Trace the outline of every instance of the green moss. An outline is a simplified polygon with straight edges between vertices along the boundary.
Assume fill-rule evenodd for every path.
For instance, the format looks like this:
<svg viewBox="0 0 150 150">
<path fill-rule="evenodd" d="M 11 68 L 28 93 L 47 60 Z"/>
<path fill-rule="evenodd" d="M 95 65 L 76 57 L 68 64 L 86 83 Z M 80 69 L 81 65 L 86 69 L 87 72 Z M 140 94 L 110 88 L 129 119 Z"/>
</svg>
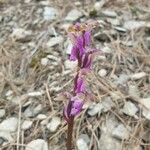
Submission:
<svg viewBox="0 0 150 150">
<path fill-rule="evenodd" d="M 43 52 L 44 51 L 39 51 L 36 55 L 35 53 L 35 57 L 34 55 L 29 65 L 31 68 L 39 67 L 41 59 L 47 56 L 47 53 Z"/>
<path fill-rule="evenodd" d="M 89 16 L 92 17 L 96 17 L 97 15 L 97 11 L 94 9 L 90 11 Z"/>
</svg>

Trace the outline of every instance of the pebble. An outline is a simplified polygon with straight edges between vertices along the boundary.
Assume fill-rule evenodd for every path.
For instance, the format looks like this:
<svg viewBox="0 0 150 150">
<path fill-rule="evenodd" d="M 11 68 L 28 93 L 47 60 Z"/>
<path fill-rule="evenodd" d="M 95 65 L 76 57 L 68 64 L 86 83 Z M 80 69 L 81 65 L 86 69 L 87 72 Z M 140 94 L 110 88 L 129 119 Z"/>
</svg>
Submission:
<svg viewBox="0 0 150 150">
<path fill-rule="evenodd" d="M 146 73 L 144 72 L 138 72 L 140 73 L 136 73 L 132 75 L 130 75 L 130 78 L 133 80 L 138 80 L 146 76 Z"/>
<path fill-rule="evenodd" d="M 118 26 L 120 25 L 120 21 L 116 18 L 107 18 L 107 22 L 111 23 L 111 25 Z"/>
<path fill-rule="evenodd" d="M 25 117 L 34 117 L 35 116 L 33 111 L 33 107 L 32 109 L 30 106 L 26 108 L 24 112 Z"/>
<path fill-rule="evenodd" d="M 150 110 L 150 97 L 146 97 L 148 98 L 144 98 L 140 99 L 140 103 L 146 107 L 146 108 Z"/>
<path fill-rule="evenodd" d="M 109 10 L 106 10 L 102 11 L 102 14 L 108 17 L 117 17 L 117 13 L 115 11 Z"/>
<path fill-rule="evenodd" d="M 78 10 L 76 9 L 74 9 L 70 11 L 67 15 L 65 19 L 67 21 L 73 21 L 71 22 L 75 21 L 81 17 L 82 17 L 82 13 Z"/>
<path fill-rule="evenodd" d="M 67 59 L 64 63 L 66 69 L 69 69 L 74 70 L 75 68 L 76 66 L 77 68 L 77 61 L 71 61 Z"/>
<path fill-rule="evenodd" d="M 112 133 L 113 137 L 114 137 L 121 140 L 128 139 L 129 137 L 129 130 L 125 128 L 125 127 L 123 124 L 119 124 L 113 131 Z M 130 130 L 131 130 L 131 129 L 130 128 Z"/>
<path fill-rule="evenodd" d="M 139 98 L 140 96 L 140 92 L 137 85 L 134 85 L 130 84 L 129 87 L 128 91 L 129 95 L 134 97 Z"/>
<path fill-rule="evenodd" d="M 119 26 L 115 26 L 114 29 L 120 32 L 125 32 L 128 31 L 124 28 Z"/>
<path fill-rule="evenodd" d="M 107 121 L 103 123 L 101 127 L 101 136 L 99 142 L 99 146 L 100 150 L 119 150 L 121 145 L 120 141 L 112 136 L 112 132 L 117 125 L 118 125 L 118 121 L 115 116 L 111 114 L 106 120 Z"/>
<path fill-rule="evenodd" d="M 38 114 L 36 118 L 40 120 L 43 120 L 47 118 L 48 117 L 44 114 Z"/>
<path fill-rule="evenodd" d="M 0 138 L 1 138 L 8 141 L 8 142 L 12 142 L 13 140 L 12 135 L 11 137 L 11 133 L 6 131 L 7 132 L 3 131 L 0 131 Z"/>
<path fill-rule="evenodd" d="M 31 92 L 27 94 L 29 97 L 38 97 L 43 95 L 43 91 L 33 91 L 35 92 Z"/>
<path fill-rule="evenodd" d="M 102 105 L 103 107 L 102 111 L 105 112 L 109 111 L 109 109 L 110 111 L 113 106 L 114 108 L 114 103 L 111 99 L 110 97 L 106 97 L 102 100 Z"/>
<path fill-rule="evenodd" d="M 148 120 L 150 120 L 150 109 L 143 108 L 142 113 L 144 117 Z"/>
<path fill-rule="evenodd" d="M 26 31 L 25 29 L 21 28 L 15 28 L 17 29 L 13 29 L 13 31 L 11 35 L 12 38 L 16 41 L 22 41 L 20 42 L 30 41 L 31 39 L 32 31 L 30 30 Z"/>
<path fill-rule="evenodd" d="M 63 37 L 61 36 L 57 36 L 59 37 L 53 37 L 46 43 L 48 44 L 46 44 L 48 48 L 55 46 L 62 43 L 63 41 Z"/>
<path fill-rule="evenodd" d="M 119 150 L 121 145 L 121 144 L 118 140 L 114 138 L 109 134 L 104 132 L 104 133 L 101 134 L 101 139 L 100 137 L 99 144 L 100 150 Z"/>
<path fill-rule="evenodd" d="M 138 110 L 139 109 L 135 106 L 136 105 L 131 102 L 129 100 L 127 103 L 126 101 L 122 110 L 122 112 L 126 114 L 127 115 L 134 117 L 136 117 L 137 119 L 136 114 Z"/>
<path fill-rule="evenodd" d="M 70 55 L 71 53 L 72 47 L 73 47 L 72 43 L 68 38 L 67 40 L 64 44 L 65 49 L 66 53 L 66 54 Z"/>
<path fill-rule="evenodd" d="M 18 123 L 18 119 L 14 117 L 10 117 L 12 118 L 9 118 L 5 120 L 0 123 L 0 131 L 14 132 L 17 130 Z"/>
<path fill-rule="evenodd" d="M 35 115 L 39 114 L 42 110 L 43 106 L 42 108 L 42 104 L 38 104 L 33 110 L 34 115 Z"/>
<path fill-rule="evenodd" d="M 129 76 L 125 74 L 121 74 L 120 73 L 119 78 L 117 78 L 115 82 L 117 85 L 121 84 L 119 85 L 123 85 L 128 81 L 129 77 Z"/>
<path fill-rule="evenodd" d="M 90 116 L 94 116 L 98 114 L 99 113 L 100 114 L 102 112 L 106 112 L 110 110 L 111 110 L 111 109 L 114 105 L 114 104 L 110 97 L 105 97 L 107 98 L 103 99 L 101 103 L 99 103 L 95 104 L 95 103 L 89 107 L 88 111 L 87 112 Z"/>
<path fill-rule="evenodd" d="M 3 118 L 4 117 L 6 112 L 5 113 L 5 109 L 0 109 L 0 118 Z"/>
<path fill-rule="evenodd" d="M 125 22 L 123 27 L 128 30 L 132 30 L 142 28 L 140 27 L 145 27 L 146 23 L 147 22 L 142 21 L 130 20 Z"/>
<path fill-rule="evenodd" d="M 90 142 L 90 140 L 88 136 L 89 135 L 84 134 L 80 135 L 80 136 L 76 143 L 78 150 L 89 150 L 88 146 Z"/>
<path fill-rule="evenodd" d="M 58 10 L 52 7 L 45 7 L 44 10 L 43 14 L 44 20 L 53 21 L 51 20 L 56 20 L 58 18 L 59 14 Z"/>
<path fill-rule="evenodd" d="M 48 65 L 49 59 L 47 58 L 42 58 L 41 61 L 41 65 L 46 66 Z"/>
<path fill-rule="evenodd" d="M 93 116 L 97 115 L 99 112 L 99 115 L 102 111 L 103 107 L 101 103 L 97 103 L 99 104 L 94 104 L 89 107 L 88 112 L 87 110 L 88 115 Z"/>
<path fill-rule="evenodd" d="M 41 139 L 38 139 L 34 140 L 27 144 L 25 150 L 48 150 L 48 144 L 45 140 Z"/>
<path fill-rule="evenodd" d="M 5 94 L 6 97 L 11 96 L 14 92 L 12 90 L 8 90 Z"/>
<path fill-rule="evenodd" d="M 105 77 L 107 74 L 107 70 L 106 69 L 102 69 L 98 71 L 99 76 L 101 77 Z"/>
<path fill-rule="evenodd" d="M 47 125 L 47 129 L 51 132 L 55 132 L 61 123 L 61 121 L 59 117 L 53 117 Z"/>
<path fill-rule="evenodd" d="M 94 7 L 95 10 L 97 11 L 101 11 L 101 9 L 103 6 L 108 0 L 103 0 L 95 2 Z"/>
<path fill-rule="evenodd" d="M 33 122 L 29 120 L 26 120 L 22 123 L 21 128 L 22 130 L 26 130 L 30 129 L 33 123 Z"/>
</svg>

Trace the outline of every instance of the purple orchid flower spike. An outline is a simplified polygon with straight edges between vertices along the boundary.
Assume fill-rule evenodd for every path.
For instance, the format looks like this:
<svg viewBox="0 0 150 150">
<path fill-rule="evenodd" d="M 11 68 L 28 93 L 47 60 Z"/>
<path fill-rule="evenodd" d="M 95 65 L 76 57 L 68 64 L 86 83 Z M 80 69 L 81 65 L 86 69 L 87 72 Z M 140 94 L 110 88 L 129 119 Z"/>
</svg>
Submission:
<svg viewBox="0 0 150 150">
<path fill-rule="evenodd" d="M 71 90 L 72 93 L 68 96 L 69 101 L 67 105 L 64 109 L 63 114 L 68 124 L 67 145 L 67 150 L 71 150 L 72 148 L 72 136 L 74 120 L 74 117 L 79 114 L 82 110 L 83 104 L 84 104 L 84 100 L 92 99 L 92 97 L 86 86 L 85 82 L 85 78 L 88 72 L 89 73 L 91 71 L 92 67 L 92 62 L 93 58 L 97 51 L 97 50 L 91 48 L 92 39 L 91 36 L 92 29 L 96 27 L 98 22 L 96 21 L 91 20 L 84 23 L 77 23 L 74 25 L 70 26 L 68 30 L 69 34 L 69 36 L 73 44 L 72 50 L 71 51 L 70 60 L 73 61 L 78 61 L 78 66 L 76 75 L 74 81 L 74 87 L 73 91 Z"/>
</svg>

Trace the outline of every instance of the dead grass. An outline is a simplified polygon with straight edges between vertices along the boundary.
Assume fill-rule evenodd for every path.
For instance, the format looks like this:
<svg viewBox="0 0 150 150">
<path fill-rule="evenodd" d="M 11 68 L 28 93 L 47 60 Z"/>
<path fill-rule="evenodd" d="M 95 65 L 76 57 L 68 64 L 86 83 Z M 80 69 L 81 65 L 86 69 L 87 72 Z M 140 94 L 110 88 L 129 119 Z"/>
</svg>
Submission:
<svg viewBox="0 0 150 150">
<path fill-rule="evenodd" d="M 6 19 L 0 26 L 0 36 L 3 41 L 0 45 L 0 93 L 1 97 L 0 102 L 0 108 L 6 108 L 6 118 L 13 115 L 18 116 L 19 122 L 25 118 L 22 114 L 22 106 L 30 99 L 24 95 L 30 91 L 44 90 L 45 94 L 34 104 L 41 103 L 45 109 L 44 113 L 48 116 L 47 121 L 53 116 L 58 115 L 62 117 L 62 123 L 57 132 L 53 134 L 49 134 L 45 128 L 40 126 L 40 121 L 33 117 L 34 124 L 31 130 L 25 132 L 20 129 L 20 122 L 19 124 L 15 141 L 2 147 L 5 150 L 23 150 L 27 143 L 36 138 L 40 138 L 48 140 L 50 146 L 54 149 L 65 149 L 65 137 L 67 128 L 62 116 L 63 100 L 59 98 L 59 93 L 70 90 L 70 84 L 73 74 L 63 75 L 64 67 L 64 61 L 66 58 L 63 45 L 62 47 L 56 46 L 55 48 L 48 50 L 43 46 L 50 37 L 48 29 L 52 27 L 57 30 L 57 32 L 65 36 L 65 32 L 60 29 L 61 25 L 60 20 L 49 24 L 42 22 L 39 18 L 39 23 L 34 25 L 32 23 L 32 19 L 36 20 L 38 16 L 32 16 L 41 5 L 34 1 L 32 4 L 21 4 L 21 0 L 17 3 L 13 3 L 9 1 L 2 1 L 3 3 L 0 10 L 0 13 L 8 19 L 12 17 L 18 18 L 13 22 L 18 24 L 21 27 L 33 29 L 34 33 L 31 41 L 35 43 L 35 47 L 30 46 L 27 42 L 20 43 L 13 40 L 10 36 L 12 29 L 12 27 Z M 140 108 L 142 107 L 138 98 L 128 94 L 128 88 L 130 84 L 136 85 L 139 89 L 141 96 L 145 97 L 150 94 L 150 76 L 149 78 L 150 70 L 150 55 L 149 48 L 144 42 L 143 37 L 145 34 L 145 30 L 139 30 L 127 33 L 122 36 L 118 35 L 116 39 L 110 34 L 108 34 L 110 42 L 109 44 L 114 51 L 112 54 L 106 54 L 106 60 L 103 61 L 99 60 L 95 61 L 94 70 L 95 70 L 89 78 L 91 89 L 94 93 L 94 97 L 96 102 L 103 100 L 104 97 L 111 96 L 111 93 L 117 93 L 120 99 L 113 99 L 115 106 L 111 111 L 95 117 L 88 117 L 85 109 L 76 120 L 74 142 L 77 140 L 79 135 L 86 132 L 90 137 L 91 141 L 89 146 L 91 150 L 100 150 L 99 140 L 100 138 L 100 131 L 102 123 L 104 123 L 109 116 L 114 115 L 119 122 L 123 123 L 126 127 L 129 126 L 133 129 L 129 139 L 122 141 L 120 150 L 129 150 L 128 146 L 141 145 L 143 150 L 149 150 L 150 144 L 142 139 L 145 132 L 150 131 L 149 121 L 144 118 L 141 113 L 141 109 L 140 110 L 138 114 L 138 119 L 132 118 L 121 113 L 120 110 L 125 101 L 129 100 L 136 104 Z M 133 74 L 138 72 L 145 72 L 147 76 L 138 80 L 132 81 L 128 81 L 125 87 L 121 86 L 116 86 L 113 82 L 112 78 L 117 75 L 118 76 L 123 73 L 128 74 Z M 103 7 L 108 8 L 114 8 L 119 11 L 131 11 L 131 7 L 134 7 L 136 1 L 130 0 L 123 2 L 118 0 L 110 1 Z M 40 59 L 48 54 L 53 55 L 62 60 L 58 62 L 51 61 L 50 66 L 43 67 L 40 63 Z M 20 96 L 20 101 L 19 105 L 16 105 L 7 100 L 5 94 L 8 90 L 12 90 L 15 96 Z M 97 71 L 102 68 L 109 70 L 106 78 L 99 77 Z M 137 43 L 134 47 L 128 47 L 120 42 L 125 41 L 129 41 L 131 40 Z M 144 7 L 149 5 L 149 0 L 139 0 L 138 3 Z M 55 0 L 54 6 L 62 7 L 60 0 L 58 4 Z M 6 9 L 12 7 L 13 9 L 9 13 L 5 13 Z M 85 2 L 85 8 L 91 5 Z M 66 9 L 70 7 L 70 2 L 67 7 L 66 5 Z M 65 9 L 61 12 L 65 13 Z M 25 46 L 25 50 L 21 50 Z M 24 18 L 24 13 L 27 16 Z"/>
</svg>

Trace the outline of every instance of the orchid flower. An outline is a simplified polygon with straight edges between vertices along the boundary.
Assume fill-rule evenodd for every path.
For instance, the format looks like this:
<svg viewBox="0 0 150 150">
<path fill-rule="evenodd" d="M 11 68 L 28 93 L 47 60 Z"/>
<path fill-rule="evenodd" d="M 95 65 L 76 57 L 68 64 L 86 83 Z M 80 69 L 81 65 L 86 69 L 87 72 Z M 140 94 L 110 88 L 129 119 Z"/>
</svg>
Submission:
<svg viewBox="0 0 150 150">
<path fill-rule="evenodd" d="M 72 148 L 72 136 L 74 119 L 82 110 L 83 104 L 84 106 L 84 101 L 90 98 L 91 99 L 92 98 L 88 92 L 88 91 L 86 88 L 86 83 L 85 81 L 87 73 L 91 71 L 92 69 L 92 61 L 94 56 L 97 52 L 97 50 L 96 49 L 91 47 L 92 40 L 91 36 L 92 30 L 97 24 L 97 22 L 93 21 L 89 21 L 85 23 L 77 23 L 74 25 L 70 26 L 68 30 L 70 39 L 71 39 L 73 45 L 69 59 L 72 61 L 78 61 L 78 68 L 77 73 L 74 79 L 74 89 L 69 93 L 71 93 L 69 97 L 68 98 L 68 102 L 66 106 L 64 108 L 63 113 L 64 117 L 68 124 L 68 131 L 67 146 L 67 150 L 71 150 Z"/>
</svg>

